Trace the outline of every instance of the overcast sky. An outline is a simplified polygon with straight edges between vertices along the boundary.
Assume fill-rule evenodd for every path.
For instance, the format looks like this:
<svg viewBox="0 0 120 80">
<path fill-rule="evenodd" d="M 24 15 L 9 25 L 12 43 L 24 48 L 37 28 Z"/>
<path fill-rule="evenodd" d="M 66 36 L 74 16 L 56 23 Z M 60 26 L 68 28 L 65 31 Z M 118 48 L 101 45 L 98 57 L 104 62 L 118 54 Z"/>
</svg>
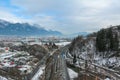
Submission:
<svg viewBox="0 0 120 80">
<path fill-rule="evenodd" d="M 82 32 L 93 32 L 99 30 L 100 28 L 104 28 L 109 26 L 112 25 L 119 25 L 120 23 L 120 0 L 0 0 L 0 19 L 2 19 L 13 22 L 28 22 L 32 24 L 34 23 L 40 25 L 46 29 L 50 29 L 60 31 L 67 34 L 71 33 Z"/>
</svg>

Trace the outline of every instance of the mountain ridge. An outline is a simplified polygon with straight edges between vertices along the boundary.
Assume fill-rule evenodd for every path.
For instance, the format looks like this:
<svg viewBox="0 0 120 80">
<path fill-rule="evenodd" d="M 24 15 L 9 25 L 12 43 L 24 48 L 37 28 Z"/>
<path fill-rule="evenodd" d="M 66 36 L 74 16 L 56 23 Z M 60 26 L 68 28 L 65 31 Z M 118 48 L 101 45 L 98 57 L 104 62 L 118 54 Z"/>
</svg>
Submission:
<svg viewBox="0 0 120 80">
<path fill-rule="evenodd" d="M 62 33 L 58 31 L 48 30 L 45 29 L 40 26 L 36 25 L 32 25 L 28 23 L 13 23 L 3 20 L 0 19 L 0 35 L 10 35 L 25 36 L 35 36 L 33 35 L 42 36 L 61 36 L 62 34 Z"/>
</svg>

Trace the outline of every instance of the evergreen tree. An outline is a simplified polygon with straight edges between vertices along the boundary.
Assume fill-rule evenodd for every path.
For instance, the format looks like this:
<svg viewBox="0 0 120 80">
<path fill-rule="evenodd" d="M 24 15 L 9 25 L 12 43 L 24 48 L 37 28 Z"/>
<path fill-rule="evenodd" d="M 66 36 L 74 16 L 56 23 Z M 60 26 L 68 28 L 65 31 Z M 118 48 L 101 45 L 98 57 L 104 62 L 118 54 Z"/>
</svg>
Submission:
<svg viewBox="0 0 120 80">
<path fill-rule="evenodd" d="M 77 60 L 76 57 L 76 55 L 74 55 L 73 62 L 75 64 Z"/>
</svg>

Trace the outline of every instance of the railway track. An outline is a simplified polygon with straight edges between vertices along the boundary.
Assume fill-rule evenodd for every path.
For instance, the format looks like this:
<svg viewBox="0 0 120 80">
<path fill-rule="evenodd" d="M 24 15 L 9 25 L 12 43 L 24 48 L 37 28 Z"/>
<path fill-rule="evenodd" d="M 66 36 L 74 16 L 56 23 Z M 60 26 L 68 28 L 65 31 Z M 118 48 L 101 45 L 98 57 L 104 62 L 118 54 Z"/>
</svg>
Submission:
<svg viewBox="0 0 120 80">
<path fill-rule="evenodd" d="M 46 73 L 45 80 L 70 80 L 67 69 L 65 60 L 64 59 L 61 55 L 61 52 L 59 50 L 55 50 L 57 51 L 53 53 L 55 54 L 51 55 L 51 56 L 48 63 L 47 64 L 45 71 Z"/>
</svg>

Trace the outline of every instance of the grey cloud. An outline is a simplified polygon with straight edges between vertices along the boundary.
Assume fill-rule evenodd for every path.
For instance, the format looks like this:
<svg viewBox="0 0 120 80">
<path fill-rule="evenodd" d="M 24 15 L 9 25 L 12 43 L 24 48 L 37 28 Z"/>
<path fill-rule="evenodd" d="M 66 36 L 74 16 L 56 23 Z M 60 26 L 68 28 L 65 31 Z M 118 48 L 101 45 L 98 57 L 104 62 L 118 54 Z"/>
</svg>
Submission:
<svg viewBox="0 0 120 80">
<path fill-rule="evenodd" d="M 28 16 L 28 15 L 32 17 L 30 21 L 31 23 L 33 19 L 36 20 L 32 22 L 38 23 L 45 27 L 49 29 L 53 29 L 61 31 L 65 33 L 68 33 L 78 31 L 76 32 L 83 31 L 94 31 L 106 26 L 113 25 L 111 24 L 115 25 L 119 24 L 120 20 L 120 13 L 119 8 L 120 10 L 119 0 L 12 0 L 12 5 L 19 7 L 23 9 L 24 10 L 20 12 L 24 13 L 22 14 Z M 69 31 L 65 29 L 70 29 Z M 41 16 L 36 16 L 39 15 Z M 57 14 L 54 14 L 55 13 Z"/>
</svg>

